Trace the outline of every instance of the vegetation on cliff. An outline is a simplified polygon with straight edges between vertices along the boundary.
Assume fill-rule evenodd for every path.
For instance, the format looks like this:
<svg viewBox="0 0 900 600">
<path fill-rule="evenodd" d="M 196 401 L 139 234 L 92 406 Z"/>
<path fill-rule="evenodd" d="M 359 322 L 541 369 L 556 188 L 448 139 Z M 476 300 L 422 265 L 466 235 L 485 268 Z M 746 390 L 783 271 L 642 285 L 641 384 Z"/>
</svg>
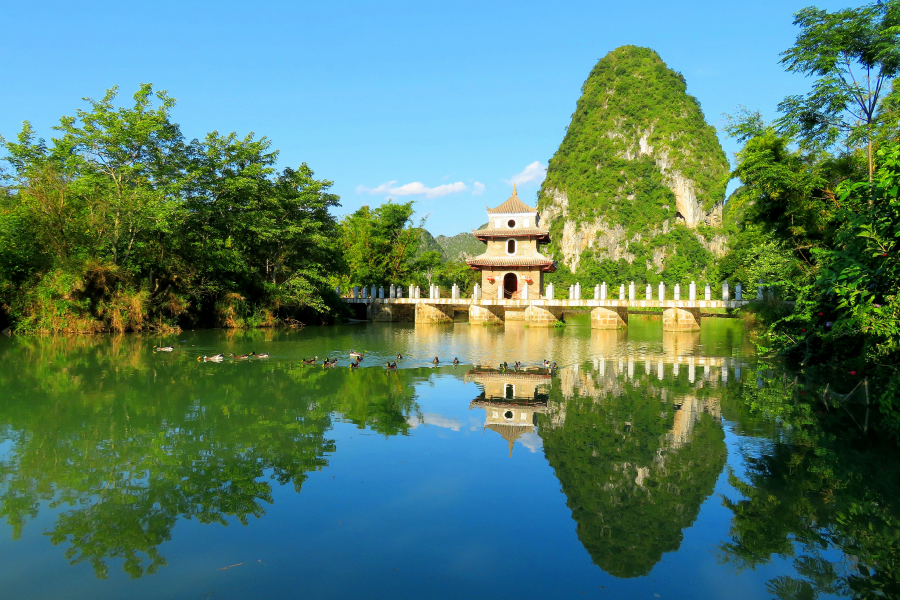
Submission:
<svg viewBox="0 0 900 600">
<path fill-rule="evenodd" d="M 729 167 L 713 127 L 707 124 L 697 99 L 687 94 L 684 76 L 668 68 L 656 52 L 647 48 L 624 46 L 609 53 L 597 63 L 582 87 L 582 94 L 561 145 L 549 163 L 547 175 L 539 195 L 539 207 L 551 234 L 550 252 L 567 266 L 555 278 L 563 282 L 575 276 L 589 277 L 599 273 L 619 273 L 637 281 L 714 279 L 712 254 L 706 246 L 719 232 L 720 214 Z"/>
</svg>

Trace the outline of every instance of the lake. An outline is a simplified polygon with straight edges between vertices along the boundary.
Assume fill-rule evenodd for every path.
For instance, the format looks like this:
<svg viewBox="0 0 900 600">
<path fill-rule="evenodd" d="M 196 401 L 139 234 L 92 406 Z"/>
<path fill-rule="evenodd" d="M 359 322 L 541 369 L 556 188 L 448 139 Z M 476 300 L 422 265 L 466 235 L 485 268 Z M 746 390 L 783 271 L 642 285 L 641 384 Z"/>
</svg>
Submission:
<svg viewBox="0 0 900 600">
<path fill-rule="evenodd" d="M 798 402 L 806 388 L 777 368 L 760 360 L 738 320 L 705 318 L 700 333 L 663 333 L 659 319 L 632 317 L 628 331 L 593 331 L 585 314 L 561 328 L 495 327 L 452 325 L 359 324 L 291 330 L 204 330 L 163 337 L 146 335 L 0 338 L 0 585 L 4 599 L 235 598 L 829 598 L 897 595 L 900 475 L 896 453 L 827 433 Z M 268 359 L 198 361 L 198 355 L 269 353 Z M 350 351 L 365 352 L 360 368 L 349 369 Z M 337 356 L 338 367 L 323 368 L 322 359 Z M 174 352 L 153 352 L 154 346 L 172 344 Z M 558 363 L 558 369 L 542 369 L 544 359 Z M 384 368 L 401 353 L 396 371 Z"/>
</svg>

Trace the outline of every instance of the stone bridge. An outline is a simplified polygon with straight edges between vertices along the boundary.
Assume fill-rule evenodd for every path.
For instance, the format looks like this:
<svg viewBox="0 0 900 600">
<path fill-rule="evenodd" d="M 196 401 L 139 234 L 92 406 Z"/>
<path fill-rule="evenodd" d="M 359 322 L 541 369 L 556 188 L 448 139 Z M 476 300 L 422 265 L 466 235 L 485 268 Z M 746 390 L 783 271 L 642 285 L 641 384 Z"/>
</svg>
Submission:
<svg viewBox="0 0 900 600">
<path fill-rule="evenodd" d="M 698 331 L 703 312 L 713 309 L 732 309 L 747 305 L 748 300 L 622 300 L 542 299 L 538 300 L 463 298 L 344 298 L 348 304 L 365 306 L 365 318 L 375 321 L 413 321 L 417 323 L 452 323 L 456 312 L 468 312 L 470 324 L 501 325 L 510 320 L 523 321 L 531 327 L 551 327 L 564 320 L 564 311 L 590 310 L 592 329 L 618 329 L 628 327 L 629 310 L 662 309 L 664 331 Z M 361 309 L 357 314 L 362 317 Z"/>
</svg>

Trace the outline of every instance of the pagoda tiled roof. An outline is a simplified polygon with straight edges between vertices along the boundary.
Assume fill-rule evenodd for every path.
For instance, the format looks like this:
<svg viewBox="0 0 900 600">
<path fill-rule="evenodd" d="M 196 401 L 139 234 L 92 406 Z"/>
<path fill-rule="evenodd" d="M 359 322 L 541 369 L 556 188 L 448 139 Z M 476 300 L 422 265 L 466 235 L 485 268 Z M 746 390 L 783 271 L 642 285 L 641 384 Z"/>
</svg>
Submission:
<svg viewBox="0 0 900 600">
<path fill-rule="evenodd" d="M 512 196 L 503 203 L 493 209 L 486 207 L 488 214 L 513 213 L 536 213 L 538 209 L 530 207 L 524 203 L 518 198 L 515 183 Z"/>
<path fill-rule="evenodd" d="M 470 259 L 466 259 L 466 263 L 471 267 L 522 267 L 533 266 L 540 267 L 546 272 L 552 272 L 556 270 L 556 265 L 553 260 L 540 255 L 534 256 L 525 256 L 491 257 L 483 254 Z"/>
<path fill-rule="evenodd" d="M 525 237 L 535 237 L 549 241 L 549 230 L 535 227 L 509 228 L 504 228 L 489 228 L 478 230 L 473 230 L 473 234 L 477 239 L 500 237 L 506 238 Z"/>
</svg>

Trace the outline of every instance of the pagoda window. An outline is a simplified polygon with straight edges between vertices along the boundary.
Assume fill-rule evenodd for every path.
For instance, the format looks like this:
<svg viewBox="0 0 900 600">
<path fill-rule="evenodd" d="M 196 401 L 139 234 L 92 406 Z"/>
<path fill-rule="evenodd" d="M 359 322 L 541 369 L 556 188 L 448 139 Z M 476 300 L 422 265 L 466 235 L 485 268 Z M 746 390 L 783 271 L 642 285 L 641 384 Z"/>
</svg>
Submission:
<svg viewBox="0 0 900 600">
<path fill-rule="evenodd" d="M 509 219 L 507 223 L 507 226 L 510 228 L 515 228 L 516 224 L 516 223 L 515 219 Z"/>
<path fill-rule="evenodd" d="M 507 242 L 507 254 L 512 255 L 516 253 L 516 241 L 513 239 L 509 239 Z"/>
</svg>

